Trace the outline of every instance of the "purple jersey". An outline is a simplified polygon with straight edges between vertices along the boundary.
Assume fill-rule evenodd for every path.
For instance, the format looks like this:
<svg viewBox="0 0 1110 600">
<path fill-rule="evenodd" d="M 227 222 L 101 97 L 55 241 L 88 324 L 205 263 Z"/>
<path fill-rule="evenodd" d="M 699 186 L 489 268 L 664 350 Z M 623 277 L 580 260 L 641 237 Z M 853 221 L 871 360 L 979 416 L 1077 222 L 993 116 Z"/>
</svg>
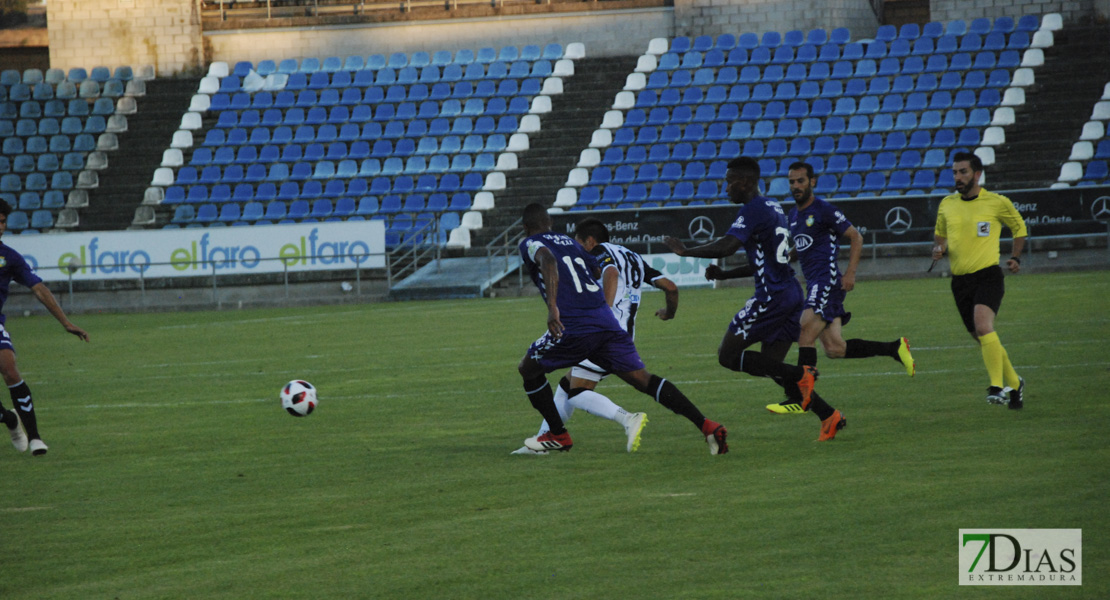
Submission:
<svg viewBox="0 0 1110 600">
<path fill-rule="evenodd" d="M 520 244 L 519 249 L 524 263 L 527 267 L 534 283 L 546 301 L 548 292 L 540 270 L 536 262 L 536 253 L 542 247 L 546 247 L 553 254 L 558 270 L 558 284 L 556 302 L 566 334 L 576 334 L 612 330 L 623 331 L 606 302 L 600 285 L 593 275 L 599 271 L 597 259 L 586 251 L 579 243 L 569 236 L 550 231 L 525 238 Z"/>
<path fill-rule="evenodd" d="M 796 208 L 791 211 L 789 219 L 791 233 L 796 251 L 807 284 L 830 282 L 839 285 L 840 273 L 837 261 L 839 246 L 839 237 L 853 225 L 839 209 L 822 199 L 814 198 L 810 206 L 800 211 Z"/>
<path fill-rule="evenodd" d="M 764 197 L 756 196 L 741 208 L 735 221 L 726 233 L 741 241 L 750 262 L 754 269 L 755 295 L 761 302 L 800 289 L 793 270 L 789 263 L 789 230 L 785 213 L 777 201 Z"/>
<path fill-rule="evenodd" d="M 13 280 L 27 287 L 31 287 L 43 281 L 35 273 L 20 253 L 0 242 L 0 326 L 7 320 L 2 313 L 3 306 L 6 302 L 9 292 L 9 284 Z"/>
</svg>

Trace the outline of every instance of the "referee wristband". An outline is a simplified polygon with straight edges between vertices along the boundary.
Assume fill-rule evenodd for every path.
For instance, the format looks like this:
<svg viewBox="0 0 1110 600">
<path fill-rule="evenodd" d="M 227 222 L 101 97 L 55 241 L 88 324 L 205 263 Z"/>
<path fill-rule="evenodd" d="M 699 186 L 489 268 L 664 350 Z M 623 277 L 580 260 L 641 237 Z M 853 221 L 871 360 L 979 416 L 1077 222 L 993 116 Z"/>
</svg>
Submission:
<svg viewBox="0 0 1110 600">
<path fill-rule="evenodd" d="M 1015 256 L 1011 256 L 1009 260 L 1013 260 L 1015 262 L 1019 264 L 1021 264 L 1021 262 L 1020 258 Z"/>
</svg>

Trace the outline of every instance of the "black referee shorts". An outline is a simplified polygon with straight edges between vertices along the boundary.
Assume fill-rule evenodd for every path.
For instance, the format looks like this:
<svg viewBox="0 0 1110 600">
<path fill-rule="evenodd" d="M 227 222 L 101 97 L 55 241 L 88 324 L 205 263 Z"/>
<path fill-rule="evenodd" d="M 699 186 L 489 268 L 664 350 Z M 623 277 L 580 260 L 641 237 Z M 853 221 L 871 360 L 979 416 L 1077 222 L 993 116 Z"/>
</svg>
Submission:
<svg viewBox="0 0 1110 600">
<path fill-rule="evenodd" d="M 953 276 L 951 282 L 951 289 L 960 315 L 968 331 L 975 334 L 974 311 L 975 305 L 984 305 L 990 308 L 997 315 L 1004 295 L 1004 277 L 1001 268 L 996 265 L 972 273 Z"/>
</svg>

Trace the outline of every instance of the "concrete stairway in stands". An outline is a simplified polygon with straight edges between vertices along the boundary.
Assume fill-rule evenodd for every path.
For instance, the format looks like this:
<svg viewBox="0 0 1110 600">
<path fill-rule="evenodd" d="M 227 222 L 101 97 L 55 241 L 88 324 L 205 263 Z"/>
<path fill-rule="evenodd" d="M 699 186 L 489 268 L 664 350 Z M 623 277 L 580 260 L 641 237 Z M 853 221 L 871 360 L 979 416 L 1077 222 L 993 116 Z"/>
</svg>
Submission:
<svg viewBox="0 0 1110 600">
<path fill-rule="evenodd" d="M 518 155 L 518 168 L 506 177 L 506 189 L 495 193 L 495 209 L 485 212 L 483 228 L 473 234 L 472 245 L 477 252 L 519 218 L 521 209 L 529 203 L 538 202 L 548 206 L 553 205 L 557 191 L 563 187 L 568 174 L 577 164 L 582 149 L 589 147 L 593 131 L 600 125 L 606 111 L 610 110 L 615 96 L 624 86 L 627 76 L 636 66 L 637 56 L 580 59 L 575 62 L 575 76 L 564 79 L 564 94 L 552 96 L 552 112 L 541 116 L 541 131 L 530 135 L 528 150 Z"/>
<path fill-rule="evenodd" d="M 198 88 L 199 79 L 155 79 L 146 83 L 146 95 L 137 99 L 137 113 L 128 116 L 128 131 L 118 134 L 119 149 L 108 154 L 109 167 L 99 173 L 99 186 L 89 191 L 89 205 L 81 209 L 79 230 L 120 230 L 128 228 L 156 169 L 161 163 L 163 151 L 169 147 L 172 138 L 189 106 L 191 98 Z"/>
<path fill-rule="evenodd" d="M 996 150 L 996 164 L 986 168 L 987 176 L 985 187 L 992 190 L 1023 189 L 1048 187 L 1058 179 L 1061 165 L 1068 160 L 1073 143 L 1078 141 L 1080 133 L 1110 78 L 1110 31 L 1105 24 L 1072 24 L 1055 33 L 1053 46 L 1046 50 L 1044 65 L 1036 68 L 1034 85 L 1026 89 L 1026 103 L 1015 111 L 1015 125 L 1006 128 L 1006 142 Z"/>
</svg>

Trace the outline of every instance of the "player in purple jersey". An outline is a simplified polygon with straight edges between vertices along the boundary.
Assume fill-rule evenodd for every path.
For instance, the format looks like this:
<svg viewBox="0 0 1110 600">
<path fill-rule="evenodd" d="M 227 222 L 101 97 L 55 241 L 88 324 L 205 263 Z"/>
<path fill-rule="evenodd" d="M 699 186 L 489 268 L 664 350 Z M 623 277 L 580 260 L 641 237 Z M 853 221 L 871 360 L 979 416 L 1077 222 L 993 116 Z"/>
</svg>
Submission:
<svg viewBox="0 0 1110 600">
<path fill-rule="evenodd" d="M 705 436 L 711 454 L 727 453 L 727 430 L 721 425 L 706 418 L 675 385 L 646 371 L 628 332 L 621 328 L 608 305 L 596 278 L 599 272 L 597 260 L 571 237 L 551 231 L 551 217 L 542 205 L 534 203 L 525 207 L 522 220 L 526 238 L 519 244 L 523 262 L 548 307 L 547 332 L 533 343 L 517 367 L 530 402 L 547 422 L 550 431 L 525 440 L 525 445 L 533 450 L 569 450 L 573 444 L 554 401 L 554 395 L 545 374 L 589 360 L 604 370 L 613 373 L 639 391 L 651 396 L 662 405 L 690 420 Z"/>
<path fill-rule="evenodd" d="M 799 339 L 799 365 L 817 366 L 816 340 L 820 340 L 826 356 L 831 359 L 848 358 L 890 357 L 904 365 L 908 375 L 914 376 L 915 366 L 907 338 L 901 337 L 889 343 L 859 339 L 843 340 L 842 329 L 853 316 L 843 308 L 846 293 L 853 290 L 862 249 L 862 236 L 842 212 L 833 205 L 813 195 L 816 180 L 812 166 L 804 162 L 795 162 L 788 169 L 788 181 L 796 206 L 789 214 L 788 219 L 795 252 L 806 281 L 807 291 Z M 767 410 L 777 414 L 800 414 L 804 412 L 796 401 L 788 399 L 783 403 L 767 405 Z M 848 236 L 850 247 L 848 266 L 842 274 L 838 262 L 840 236 Z"/>
<path fill-rule="evenodd" d="M 31 289 L 32 293 L 61 324 L 69 332 L 87 342 L 89 338 L 87 332 L 70 322 L 51 292 L 19 253 L 0 241 L 0 373 L 7 385 L 16 410 L 9 411 L 0 406 L 0 420 L 9 430 L 14 448 L 21 452 L 29 448 L 34 456 L 44 455 L 48 450 L 39 433 L 30 390 L 20 374 L 16 364 L 16 357 L 10 335 L 4 326 L 6 320 L 2 312 L 3 306 L 7 299 L 10 281 L 15 281 Z M 6 231 L 8 215 L 12 212 L 12 207 L 0 198 L 0 237 Z"/>
<path fill-rule="evenodd" d="M 635 318 L 638 312 L 644 286 L 650 285 L 664 291 L 666 305 L 654 314 L 663 321 L 673 319 L 677 310 L 679 293 L 677 286 L 660 272 L 648 265 L 640 255 L 625 247 L 609 242 L 609 230 L 601 220 L 590 217 L 575 224 L 574 237 L 587 252 L 597 257 L 601 272 L 601 286 L 607 303 L 622 328 L 635 338 Z M 554 401 L 565 424 L 577 409 L 616 422 L 624 429 L 627 439 L 626 450 L 631 453 L 638 449 L 642 430 L 648 420 L 644 412 L 630 413 L 607 397 L 594 390 L 609 373 L 587 360 L 574 366 L 560 381 L 554 393 Z M 512 453 L 519 455 L 546 455 L 547 451 L 536 451 L 524 446 Z M 545 421 L 540 427 L 539 435 L 550 430 Z"/>
<path fill-rule="evenodd" d="M 726 174 L 727 192 L 733 203 L 742 205 L 735 222 L 722 238 L 704 245 L 687 249 L 679 239 L 668 237 L 663 241 L 678 255 L 702 258 L 724 258 L 743 247 L 750 263 L 744 274 L 754 276 L 755 293 L 732 320 L 718 350 L 719 363 L 730 370 L 771 378 L 784 388 L 789 397 L 817 415 L 821 421 L 820 441 L 831 439 L 847 424 L 841 412 L 828 405 L 813 389 L 818 374 L 816 369 L 810 365 L 794 366 L 783 362 L 787 352 L 799 335 L 799 320 L 803 303 L 801 289 L 789 264 L 789 232 L 785 214 L 777 201 L 757 195 L 761 169 L 754 159 L 741 157 L 729 162 Z M 747 349 L 757 342 L 761 343 L 761 352 Z"/>
</svg>

